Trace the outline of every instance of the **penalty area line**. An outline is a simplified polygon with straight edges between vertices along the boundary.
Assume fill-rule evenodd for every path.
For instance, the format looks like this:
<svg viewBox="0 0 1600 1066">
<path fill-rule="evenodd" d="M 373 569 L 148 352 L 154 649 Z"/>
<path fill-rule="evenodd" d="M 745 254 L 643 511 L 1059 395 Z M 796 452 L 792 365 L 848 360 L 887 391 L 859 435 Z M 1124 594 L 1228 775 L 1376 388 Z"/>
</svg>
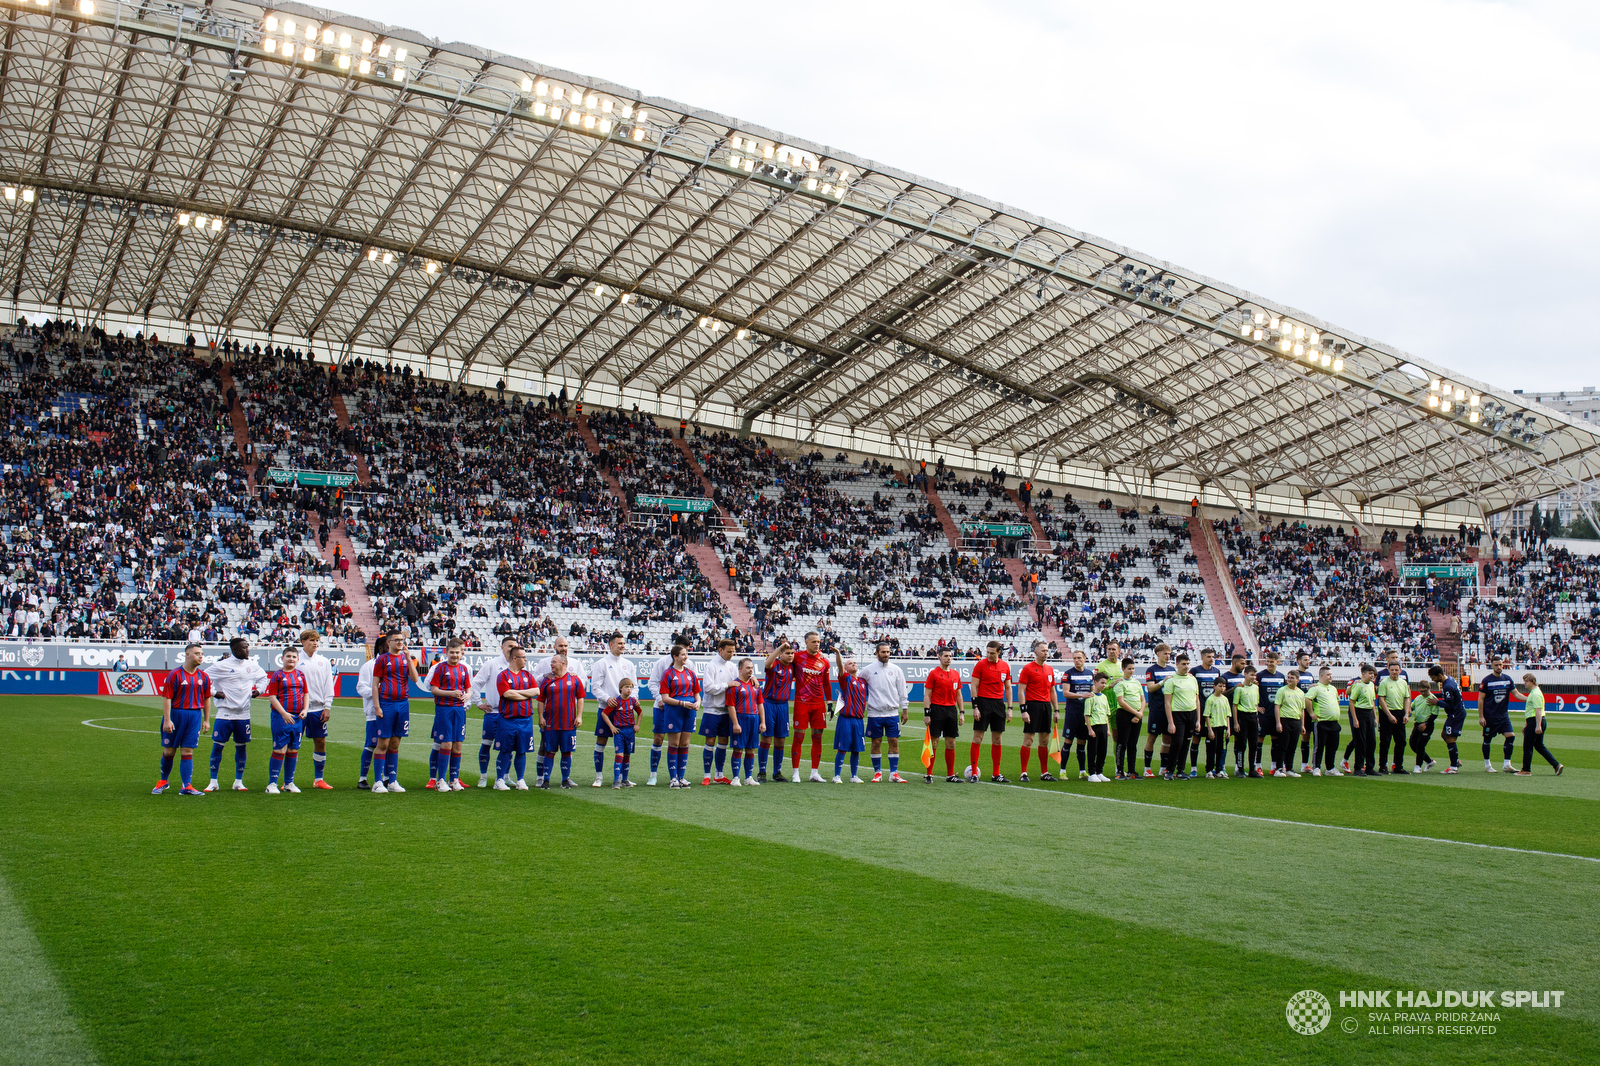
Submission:
<svg viewBox="0 0 1600 1066">
<path fill-rule="evenodd" d="M 1559 858 L 1600 864 L 1600 858 L 1580 855 L 1456 840 L 1452 839 L 1363 828 L 1333 825 L 1207 809 L 1186 807 L 1072 792 L 1033 788 L 1015 784 L 998 786 L 1026 792 L 1075 799 L 1104 802 L 1290 826 L 1360 834 L 1404 840 L 1448 844 L 1465 847 L 1545 857 Z"/>
</svg>

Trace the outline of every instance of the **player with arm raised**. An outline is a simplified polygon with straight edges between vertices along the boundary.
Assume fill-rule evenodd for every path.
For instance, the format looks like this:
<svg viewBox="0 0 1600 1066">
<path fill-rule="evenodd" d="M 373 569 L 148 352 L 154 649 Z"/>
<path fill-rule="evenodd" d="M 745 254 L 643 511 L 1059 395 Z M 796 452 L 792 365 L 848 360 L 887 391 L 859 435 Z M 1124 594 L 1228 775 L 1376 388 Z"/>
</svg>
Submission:
<svg viewBox="0 0 1600 1066">
<path fill-rule="evenodd" d="M 151 794 L 160 794 L 167 791 L 175 754 L 180 756 L 181 796 L 203 796 L 203 792 L 192 785 L 193 754 L 200 734 L 207 731 L 214 706 L 211 678 L 200 669 L 204 649 L 197 642 L 186 646 L 183 665 L 169 673 L 161 684 L 163 713 L 161 729 L 161 777 Z"/>
<path fill-rule="evenodd" d="M 769 750 L 773 761 L 772 783 L 786 783 L 782 769 L 784 745 L 790 733 L 790 703 L 793 697 L 795 686 L 793 662 L 795 648 L 786 639 L 767 655 L 762 689 L 764 712 L 767 730 L 760 740 L 760 767 L 757 782 L 768 781 L 767 762 Z"/>
<path fill-rule="evenodd" d="M 317 652 L 321 637 L 315 630 L 307 628 L 300 633 L 299 641 L 302 652 L 299 661 L 299 668 L 306 678 L 307 706 L 303 721 L 303 736 L 313 742 L 314 779 L 311 788 L 329 790 L 333 787 L 325 781 L 327 726 L 330 720 L 336 681 L 331 661 Z"/>
<path fill-rule="evenodd" d="M 858 676 L 855 658 L 846 658 L 836 649 L 835 655 L 840 687 L 839 711 L 835 723 L 835 762 L 833 784 L 842 783 L 842 765 L 847 752 L 851 763 L 851 783 L 863 783 L 859 776 L 859 758 L 864 746 L 864 726 L 869 690 L 866 680 Z"/>
<path fill-rule="evenodd" d="M 828 719 L 827 705 L 832 697 L 829 660 L 820 651 L 820 635 L 814 630 L 804 635 L 804 650 L 795 653 L 796 691 L 794 710 L 792 762 L 794 766 L 793 783 L 800 783 L 800 760 L 803 740 L 809 731 L 811 738 L 810 754 L 811 760 L 810 782 L 824 782 L 820 770 L 823 733 Z"/>
<path fill-rule="evenodd" d="M 473 680 L 473 691 L 478 694 L 477 702 L 484 709 L 479 757 L 480 775 L 477 784 L 480 788 L 487 787 L 490 779 L 489 771 L 490 753 L 496 747 L 498 726 L 500 722 L 498 679 L 501 673 L 510 668 L 510 650 L 519 644 L 515 637 L 508 635 L 502 639 L 500 655 L 484 660 Z"/>
</svg>

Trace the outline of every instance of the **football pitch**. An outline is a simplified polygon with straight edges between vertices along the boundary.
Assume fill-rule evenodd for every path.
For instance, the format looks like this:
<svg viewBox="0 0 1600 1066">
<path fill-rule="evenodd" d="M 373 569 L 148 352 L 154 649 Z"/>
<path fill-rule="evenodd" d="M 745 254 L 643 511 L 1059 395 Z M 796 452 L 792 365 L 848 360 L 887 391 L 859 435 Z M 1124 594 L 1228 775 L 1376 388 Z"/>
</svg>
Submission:
<svg viewBox="0 0 1600 1066">
<path fill-rule="evenodd" d="M 150 796 L 158 770 L 157 701 L 129 698 L 0 696 L 0 743 L 16 762 L 0 784 L 5 830 L 0 839 L 0 1063 L 808 1063 L 1219 1062 L 1600 1062 L 1600 716 L 1551 716 L 1548 745 L 1568 769 L 1557 779 L 1540 760 L 1531 779 L 1484 773 L 1475 730 L 1468 729 L 1461 776 L 992 786 L 922 782 L 917 709 L 904 741 L 909 784 L 592 789 L 592 748 L 580 732 L 571 792 L 424 792 L 431 707 L 417 700 L 402 758 L 403 797 L 356 791 L 362 724 L 355 701 L 338 701 L 329 749 L 330 792 L 265 796 L 269 734 L 260 708 L 244 793 Z M 1486 991 L 1497 997 L 1488 1009 L 1341 1007 L 1340 990 Z M 1331 1000 L 1329 1025 L 1309 1037 L 1288 1026 L 1285 1004 L 1303 989 Z M 1501 1007 L 1501 991 L 1562 991 L 1560 1008 Z M 477 724 L 470 721 L 462 777 L 477 781 Z M 1004 771 L 1015 781 L 1020 728 L 1011 729 Z M 636 780 L 648 776 L 648 734 L 635 757 Z M 210 740 L 202 737 L 195 777 L 203 787 Z M 296 780 L 311 780 L 308 741 Z"/>
</svg>

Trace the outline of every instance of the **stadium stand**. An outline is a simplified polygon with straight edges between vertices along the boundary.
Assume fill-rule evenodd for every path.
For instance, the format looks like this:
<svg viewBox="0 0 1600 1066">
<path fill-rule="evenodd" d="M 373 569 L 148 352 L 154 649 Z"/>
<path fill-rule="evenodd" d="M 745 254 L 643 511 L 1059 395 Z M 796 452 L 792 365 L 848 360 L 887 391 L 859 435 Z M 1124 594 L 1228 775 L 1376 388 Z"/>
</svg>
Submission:
<svg viewBox="0 0 1600 1066">
<path fill-rule="evenodd" d="M 1506 657 L 1514 668 L 1592 665 L 1600 662 L 1600 554 L 1581 555 L 1564 548 L 1554 548 L 1482 564 L 1482 586 L 1467 591 L 1459 600 L 1464 660 L 1470 664 L 1486 664 L 1494 656 Z"/>
<path fill-rule="evenodd" d="M 1401 587 L 1378 551 L 1361 549 L 1357 538 L 1341 528 L 1284 522 L 1256 531 L 1247 530 L 1235 522 L 1213 524 L 1223 545 L 1238 595 L 1260 644 L 1290 657 L 1305 648 L 1318 661 L 1351 666 L 1371 659 L 1390 646 L 1398 649 L 1405 661 L 1421 663 L 1437 659 L 1438 647 L 1425 596 Z"/>
</svg>

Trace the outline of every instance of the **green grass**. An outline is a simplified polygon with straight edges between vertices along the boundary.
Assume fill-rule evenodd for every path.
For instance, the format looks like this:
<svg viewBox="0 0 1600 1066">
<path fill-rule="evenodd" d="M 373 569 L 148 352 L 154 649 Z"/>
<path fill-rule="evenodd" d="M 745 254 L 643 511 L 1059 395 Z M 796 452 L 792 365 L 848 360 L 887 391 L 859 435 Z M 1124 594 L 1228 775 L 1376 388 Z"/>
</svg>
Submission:
<svg viewBox="0 0 1600 1066">
<path fill-rule="evenodd" d="M 785 786 L 746 790 L 589 789 L 590 753 L 579 745 L 573 793 L 424 793 L 426 712 L 404 748 L 408 795 L 382 798 L 355 791 L 360 714 L 340 708 L 328 765 L 339 791 L 265 797 L 266 743 L 253 744 L 248 794 L 154 798 L 156 712 L 143 700 L 0 697 L 0 743 L 29 762 L 0 783 L 8 819 L 0 841 L 0 936 L 9 972 L 0 981 L 1 1062 L 83 1061 L 83 1040 L 102 1063 L 759 1061 L 1001 1063 L 1079 1058 L 1097 1061 L 1593 1061 L 1600 1052 L 1600 948 L 1593 926 L 1600 867 L 1586 860 L 1423 840 L 1418 836 L 1600 857 L 1592 826 L 1600 806 L 1600 721 L 1552 719 L 1550 746 L 1570 768 L 1560 779 L 1467 773 L 1456 777 L 1037 786 Z M 1564 989 L 1561 1011 L 1501 1010 L 1494 1036 L 1386 1037 L 1342 1032 L 1338 989 Z M 1302 1038 L 1284 1024 L 1284 1003 L 1303 987 L 1334 999 L 1334 1025 Z"/>
</svg>

